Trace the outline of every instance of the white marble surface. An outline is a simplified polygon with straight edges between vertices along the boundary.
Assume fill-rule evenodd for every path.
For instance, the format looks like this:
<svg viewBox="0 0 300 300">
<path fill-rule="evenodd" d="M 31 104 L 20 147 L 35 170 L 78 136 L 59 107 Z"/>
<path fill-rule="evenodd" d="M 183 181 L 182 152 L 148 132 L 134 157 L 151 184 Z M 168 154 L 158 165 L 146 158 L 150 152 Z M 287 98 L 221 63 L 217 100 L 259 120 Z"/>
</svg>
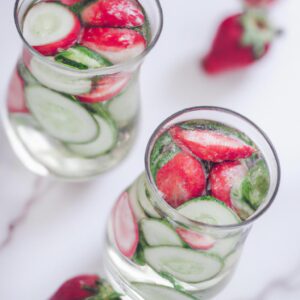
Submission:
<svg viewBox="0 0 300 300">
<path fill-rule="evenodd" d="M 241 262 L 231 283 L 216 299 L 221 300 L 300 300 L 300 208 L 299 191 L 300 165 L 299 156 L 300 142 L 299 135 L 300 81 L 299 77 L 300 61 L 300 29 L 299 22 L 300 0 L 283 0 L 273 9 L 272 16 L 275 22 L 285 30 L 285 34 L 276 42 L 268 57 L 248 70 L 214 78 L 207 78 L 199 69 L 199 58 L 206 50 L 218 21 L 225 15 L 239 11 L 239 2 L 235 0 L 186 1 L 178 0 L 162 0 L 165 16 L 165 27 L 160 41 L 145 63 L 142 74 L 143 102 L 143 118 L 139 137 L 133 150 L 123 163 L 113 170 L 90 182 L 70 184 L 37 177 L 26 170 L 14 155 L 1 128 L 0 133 L 0 299 L 13 300 L 37 300 L 46 299 L 62 281 L 74 275 L 87 272 L 101 271 L 101 253 L 105 222 L 114 200 L 120 191 L 134 179 L 143 168 L 143 157 L 146 143 L 152 131 L 163 118 L 182 108 L 197 105 L 217 105 L 233 109 L 246 115 L 265 130 L 278 150 L 282 167 L 282 179 L 280 191 L 274 204 L 264 217 L 256 223 L 248 239 Z M 20 41 L 13 23 L 13 0 L 0 2 L 0 93 L 2 101 L 9 75 L 20 49 Z"/>
</svg>

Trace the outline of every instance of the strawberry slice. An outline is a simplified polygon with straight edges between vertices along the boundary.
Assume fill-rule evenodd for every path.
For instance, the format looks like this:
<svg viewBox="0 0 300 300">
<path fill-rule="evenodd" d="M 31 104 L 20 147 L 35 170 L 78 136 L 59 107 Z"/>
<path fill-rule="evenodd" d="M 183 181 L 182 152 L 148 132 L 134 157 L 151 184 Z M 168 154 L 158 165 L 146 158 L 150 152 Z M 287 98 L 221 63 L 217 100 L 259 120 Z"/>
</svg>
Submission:
<svg viewBox="0 0 300 300">
<path fill-rule="evenodd" d="M 26 15 L 23 27 L 23 34 L 28 43 L 37 51 L 44 55 L 48 56 L 55 55 L 59 50 L 66 49 L 73 45 L 78 39 L 81 29 L 81 25 L 78 17 L 67 8 L 58 3 L 41 2 L 31 7 Z"/>
<path fill-rule="evenodd" d="M 266 6 L 270 5 L 276 2 L 278 0 L 244 0 L 245 4 L 251 6 L 255 7 Z"/>
<path fill-rule="evenodd" d="M 256 150 L 252 147 L 246 144 L 237 138 L 228 136 L 221 133 L 209 130 L 203 130 L 199 129 L 191 130 L 185 130 L 177 126 L 175 126 L 169 131 L 175 142 L 180 146 L 189 150 L 194 154 L 200 158 L 204 160 L 215 162 L 219 162 L 227 160 L 235 160 L 250 157 Z"/>
<path fill-rule="evenodd" d="M 106 76 L 102 77 L 97 81 L 95 89 L 93 89 L 90 93 L 81 95 L 77 97 L 81 102 L 92 103 L 103 102 L 108 100 L 114 97 L 120 93 L 126 86 L 131 76 L 127 73 L 123 73 L 121 74 Z"/>
<path fill-rule="evenodd" d="M 70 279 L 61 285 L 61 286 L 56 292 L 49 300 L 83 300 L 87 298 L 97 294 L 98 290 L 98 285 L 100 281 L 99 276 L 95 275 L 81 275 Z"/>
<path fill-rule="evenodd" d="M 135 27 L 142 26 L 145 20 L 144 15 L 140 6 L 135 0 L 99 0 L 87 6 L 84 9 L 81 14 L 81 18 L 85 24 L 92 26 L 109 27 Z"/>
<path fill-rule="evenodd" d="M 176 231 L 183 241 L 189 245 L 192 249 L 201 250 L 207 250 L 211 249 L 214 245 L 215 244 L 215 240 L 211 237 L 205 234 L 203 234 L 182 228 L 177 228 Z"/>
<path fill-rule="evenodd" d="M 80 2 L 82 2 L 82 0 L 60 0 L 61 3 L 68 6 L 72 6 Z"/>
<path fill-rule="evenodd" d="M 238 160 L 233 162 L 226 162 L 215 165 L 212 169 L 210 174 L 209 179 L 211 190 L 211 195 L 219 200 L 223 202 L 230 207 L 232 207 L 231 194 L 231 188 L 235 185 L 239 185 L 247 173 L 247 169 L 245 165 L 241 164 Z"/>
<path fill-rule="evenodd" d="M 86 28 L 83 33 L 81 41 L 82 45 L 95 51 L 99 53 L 113 63 L 119 63 L 123 62 L 140 54 L 145 50 L 146 46 L 146 40 L 141 34 L 134 30 L 123 28 Z"/>
<path fill-rule="evenodd" d="M 137 248 L 139 240 L 139 236 L 138 225 L 134 215 L 133 210 L 130 203 L 129 194 L 125 191 L 119 198 L 114 208 L 113 215 L 113 226 L 114 234 L 117 246 L 121 253 L 126 257 L 131 258 L 134 254 Z"/>
<path fill-rule="evenodd" d="M 204 171 L 201 163 L 191 156 L 183 152 L 177 154 L 160 169 L 158 171 L 156 177 L 156 181 L 158 189 L 163 193 L 163 196 L 167 203 L 173 207 L 176 208 L 185 202 L 193 198 L 198 197 L 202 195 L 206 187 L 206 180 Z"/>
<path fill-rule="evenodd" d="M 26 106 L 26 102 L 24 92 L 24 82 L 22 78 L 20 76 L 16 68 L 13 74 L 8 88 L 7 99 L 7 103 L 8 111 L 11 113 L 29 113 L 29 111 Z"/>
</svg>

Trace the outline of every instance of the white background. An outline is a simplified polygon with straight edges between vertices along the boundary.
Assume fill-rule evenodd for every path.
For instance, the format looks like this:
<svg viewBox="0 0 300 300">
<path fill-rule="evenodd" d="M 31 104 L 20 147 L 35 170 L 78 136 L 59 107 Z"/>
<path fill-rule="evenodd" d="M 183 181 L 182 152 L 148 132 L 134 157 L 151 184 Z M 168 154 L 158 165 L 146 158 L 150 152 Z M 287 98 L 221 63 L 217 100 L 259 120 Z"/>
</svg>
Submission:
<svg viewBox="0 0 300 300">
<path fill-rule="evenodd" d="M 147 140 L 156 126 L 166 117 L 182 108 L 198 105 L 215 105 L 230 108 L 244 114 L 265 130 L 275 145 L 281 161 L 282 171 L 281 188 L 273 206 L 255 225 L 249 237 L 239 266 L 231 284 L 215 299 L 222 300 L 300 300 L 300 145 L 299 123 L 300 79 L 300 0 L 283 0 L 273 8 L 271 15 L 275 24 L 286 32 L 275 43 L 267 57 L 256 65 L 246 70 L 212 78 L 206 77 L 199 68 L 199 59 L 207 50 L 218 23 L 224 16 L 240 11 L 240 3 L 236 0 L 212 0 L 208 1 L 192 0 L 162 0 L 165 19 L 165 26 L 160 40 L 145 62 L 142 73 L 143 112 L 140 133 L 135 146 L 126 160 L 113 170 L 90 182 L 72 184 L 37 178 L 26 170 L 11 151 L 2 129 L 0 129 L 0 245 L 6 239 L 8 227 L 14 220 L 18 223 L 9 243 L 0 248 L 0 299 L 11 300 L 44 300 L 67 278 L 81 273 L 98 271 L 101 264 L 101 252 L 105 221 L 115 198 L 143 169 L 143 156 Z M 10 73 L 13 68 L 21 46 L 13 21 L 13 0 L 1 0 L 0 5 L 0 94 L 2 102 Z M 20 214 L 27 206 L 32 208 L 25 214 Z"/>
</svg>

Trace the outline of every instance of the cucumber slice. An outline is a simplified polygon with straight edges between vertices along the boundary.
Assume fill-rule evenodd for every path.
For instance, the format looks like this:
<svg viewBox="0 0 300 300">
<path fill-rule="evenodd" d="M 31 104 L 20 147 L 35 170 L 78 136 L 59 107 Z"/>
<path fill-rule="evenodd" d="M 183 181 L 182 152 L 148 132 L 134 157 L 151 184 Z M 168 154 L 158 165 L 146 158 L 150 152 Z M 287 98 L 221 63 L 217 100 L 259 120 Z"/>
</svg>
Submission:
<svg viewBox="0 0 300 300">
<path fill-rule="evenodd" d="M 103 155 L 107 153 L 115 147 L 117 140 L 117 132 L 116 128 L 111 120 L 102 116 L 94 114 L 93 116 L 97 122 L 100 129 L 100 132 L 97 138 L 93 141 L 89 143 L 85 144 L 78 144 L 76 145 L 68 144 L 68 148 L 73 152 L 81 156 L 88 158 L 94 158 Z"/>
<path fill-rule="evenodd" d="M 183 246 L 183 242 L 182 241 L 178 235 L 173 229 L 170 224 L 169 225 L 166 221 L 151 219 L 145 219 L 141 221 L 140 227 L 143 234 L 148 245 L 153 246 Z"/>
<path fill-rule="evenodd" d="M 264 160 L 261 160 L 256 163 L 256 165 L 250 169 L 247 175 L 242 184 L 242 192 L 245 199 L 249 202 L 250 206 L 256 209 L 260 206 L 267 194 L 269 189 L 270 181 L 269 176 L 269 172 L 266 164 Z"/>
<path fill-rule="evenodd" d="M 236 186 L 232 187 L 231 192 L 231 198 L 232 204 L 237 213 L 242 220 L 245 220 L 255 213 L 255 210 L 250 206 L 245 198 L 244 198 L 242 189 L 242 185 L 238 186 Z"/>
<path fill-rule="evenodd" d="M 19 63 L 18 66 L 18 71 L 20 75 L 23 79 L 26 85 L 32 85 L 37 84 L 37 80 L 35 79 L 27 68 L 23 63 Z"/>
<path fill-rule="evenodd" d="M 240 235 L 234 235 L 234 236 L 218 239 L 214 246 L 208 251 L 208 252 L 216 255 L 222 258 L 224 258 L 236 248 L 239 242 L 240 237 L 238 236 Z"/>
<path fill-rule="evenodd" d="M 159 300 L 195 300 L 198 299 L 192 296 L 187 293 L 172 288 L 160 285 L 134 282 L 135 283 L 131 283 L 131 284 L 138 294 L 145 300 L 154 300 L 152 299 Z"/>
<path fill-rule="evenodd" d="M 186 202 L 184 204 L 177 208 L 178 212 L 188 218 L 192 220 L 202 222 L 207 224 L 216 225 L 230 225 L 239 223 L 240 221 L 239 217 L 228 207 L 222 202 L 214 198 L 209 196 L 204 197 L 196 198 Z"/>
<path fill-rule="evenodd" d="M 143 208 L 147 215 L 154 218 L 162 218 L 154 208 L 152 204 L 149 199 L 151 196 L 149 189 L 147 187 L 145 175 L 145 173 L 144 173 L 139 177 L 138 182 L 138 189 L 137 187 L 138 193 L 138 199 L 141 206 Z"/>
<path fill-rule="evenodd" d="M 128 190 L 130 202 L 131 202 L 131 206 L 133 210 L 135 216 L 137 220 L 138 221 L 140 221 L 142 219 L 146 218 L 146 216 L 143 210 L 140 205 L 138 200 L 137 189 L 138 189 L 137 180 L 130 186 L 130 187 Z"/>
<path fill-rule="evenodd" d="M 76 45 L 62 52 L 61 52 L 55 56 L 55 60 L 60 63 L 64 64 L 70 67 L 83 70 L 91 68 L 100 68 L 110 66 L 112 65 L 108 60 L 104 58 L 99 54 L 83 46 L 77 45 Z"/>
<path fill-rule="evenodd" d="M 124 127 L 131 123 L 135 117 L 139 109 L 140 91 L 138 82 L 133 82 L 125 91 L 108 102 L 108 110 L 119 127 Z"/>
<path fill-rule="evenodd" d="M 37 130 L 41 130 L 41 128 L 37 121 L 29 114 L 19 113 L 12 113 L 14 114 L 10 114 L 9 117 L 14 126 L 23 126 L 33 128 Z"/>
<path fill-rule="evenodd" d="M 90 92 L 92 87 L 92 83 L 90 79 L 86 78 L 80 78 L 79 76 L 66 71 L 56 69 L 52 66 L 42 62 L 38 59 L 34 57 L 30 63 L 30 68 L 31 72 L 36 79 L 42 84 L 54 90 L 68 94 L 75 95 L 85 94 Z"/>
<path fill-rule="evenodd" d="M 190 283 L 196 283 L 211 279 L 217 275 L 221 270 L 223 266 L 222 260 L 218 257 L 214 255 L 184 248 L 167 246 L 156 247 L 146 248 L 144 252 L 146 262 L 156 271 L 159 273 L 167 273 L 179 280 Z"/>
<path fill-rule="evenodd" d="M 65 96 L 41 86 L 29 86 L 25 88 L 25 95 L 28 107 L 34 116 L 46 132 L 52 136 L 62 141 L 72 143 L 87 143 L 95 139 L 99 133 L 99 128 L 97 123 L 95 120 L 80 104 Z"/>
</svg>

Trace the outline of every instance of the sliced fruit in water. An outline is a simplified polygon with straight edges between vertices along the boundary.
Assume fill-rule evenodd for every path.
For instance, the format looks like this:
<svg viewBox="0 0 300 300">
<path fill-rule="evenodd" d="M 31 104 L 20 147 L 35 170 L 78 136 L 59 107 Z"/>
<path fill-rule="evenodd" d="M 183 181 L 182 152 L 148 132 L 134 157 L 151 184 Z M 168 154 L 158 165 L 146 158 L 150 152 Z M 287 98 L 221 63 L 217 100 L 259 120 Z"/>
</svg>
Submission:
<svg viewBox="0 0 300 300">
<path fill-rule="evenodd" d="M 182 152 L 177 154 L 160 169 L 157 171 L 156 180 L 157 187 L 163 194 L 164 198 L 168 204 L 175 208 L 181 205 L 188 200 L 202 195 L 205 189 L 206 185 L 206 181 L 205 174 L 203 168 L 201 164 L 198 160 L 186 153 Z"/>
<path fill-rule="evenodd" d="M 151 217 L 159 219 L 161 217 L 158 212 L 154 209 L 153 205 L 150 200 L 151 195 L 146 183 L 146 181 L 145 174 L 143 174 L 139 177 L 137 185 L 138 184 L 137 190 L 138 192 L 138 199 L 141 206 L 147 215 Z"/>
<path fill-rule="evenodd" d="M 152 219 L 144 219 L 143 221 L 142 219 L 140 226 L 146 241 L 148 245 L 153 246 L 183 246 L 183 243 L 176 232 L 167 221 Z"/>
<path fill-rule="evenodd" d="M 25 88 L 25 95 L 28 107 L 34 116 L 46 132 L 50 135 L 62 141 L 72 143 L 85 143 L 90 142 L 97 138 L 99 132 L 99 128 L 96 121 L 89 112 L 73 99 L 41 86 L 36 85 L 34 86 L 29 86 Z"/>
<path fill-rule="evenodd" d="M 133 257 L 138 245 L 139 239 L 139 235 L 138 226 L 130 204 L 128 192 L 124 192 L 119 198 L 114 208 L 113 213 L 113 226 L 114 234 L 117 246 L 120 252 L 125 256 L 129 258 Z"/>
<path fill-rule="evenodd" d="M 261 204 L 265 198 L 268 192 L 270 183 L 269 172 L 266 164 L 262 159 L 256 163 L 256 165 L 250 169 L 245 179 L 242 184 L 242 191 L 243 195 L 254 209 L 258 209 Z"/>
<path fill-rule="evenodd" d="M 249 217 L 255 213 L 255 210 L 252 208 L 244 197 L 242 191 L 242 184 L 235 186 L 232 187 L 231 192 L 231 197 L 232 205 L 234 209 L 242 220 L 246 220 Z"/>
<path fill-rule="evenodd" d="M 247 173 L 247 167 L 243 164 L 238 161 L 232 162 L 224 162 L 216 165 L 212 168 L 209 176 L 209 180 L 211 192 L 212 196 L 223 202 L 230 207 L 232 207 L 231 196 L 231 190 L 232 186 L 236 184 L 240 184 L 246 175 Z"/>
<path fill-rule="evenodd" d="M 117 130 L 114 123 L 111 119 L 104 115 L 102 116 L 94 114 L 93 116 L 97 122 L 100 129 L 100 132 L 98 136 L 94 141 L 84 144 L 68 144 L 68 148 L 73 152 L 83 157 L 92 158 L 103 155 L 107 153 L 114 148 L 117 141 Z"/>
<path fill-rule="evenodd" d="M 82 102 L 88 103 L 92 103 L 103 102 L 111 99 L 117 95 L 125 88 L 127 84 L 130 79 L 130 75 L 127 73 L 118 73 L 120 74 L 108 75 L 99 78 L 93 90 L 87 94 L 83 94 L 77 97 Z"/>
<path fill-rule="evenodd" d="M 177 144 L 181 147 L 186 148 L 198 157 L 204 160 L 215 162 L 219 162 L 227 160 L 235 160 L 249 157 L 257 150 L 240 140 L 235 137 L 228 136 L 216 131 L 196 129 L 194 130 L 185 130 L 179 127 L 180 126 L 175 126 L 169 130 L 171 135 Z"/>
<path fill-rule="evenodd" d="M 77 45 L 59 53 L 55 56 L 55 60 L 60 63 L 75 69 L 82 70 L 107 67 L 112 65 L 110 62 L 99 54 L 83 46 Z"/>
<path fill-rule="evenodd" d="M 144 249 L 145 260 L 153 269 L 159 273 L 164 272 L 169 274 L 179 280 L 190 283 L 196 283 L 211 279 L 221 271 L 223 264 L 221 259 L 214 255 L 178 247 L 164 246 L 157 247 L 152 247 Z"/>
<path fill-rule="evenodd" d="M 133 283 L 131 283 L 131 284 L 138 294 L 143 297 L 144 300 L 154 300 L 152 299 L 159 300 L 196 300 L 196 298 L 189 294 L 181 291 L 176 290 L 176 289 L 160 285 L 154 284 L 135 282 Z"/>
<path fill-rule="evenodd" d="M 132 82 L 129 87 L 125 89 L 122 92 L 107 103 L 108 107 L 108 111 L 109 111 L 112 117 L 116 122 L 119 127 L 124 127 L 132 123 L 136 118 L 139 108 L 139 102 L 140 92 L 138 83 Z"/>
<path fill-rule="evenodd" d="M 89 93 L 92 87 L 92 81 L 88 78 L 83 78 L 76 76 L 71 72 L 60 70 L 54 66 L 52 66 L 36 58 L 32 58 L 30 65 L 30 70 L 34 77 L 42 84 L 50 88 L 60 92 L 69 94 L 73 95 L 77 95 L 87 93 Z"/>
<path fill-rule="evenodd" d="M 85 1 L 83 0 L 58 0 L 63 4 L 68 6 L 72 6 L 80 2 Z"/>
<path fill-rule="evenodd" d="M 23 80 L 26 86 L 27 85 L 33 85 L 38 83 L 37 81 L 32 75 L 25 65 L 21 63 L 19 63 L 18 66 L 18 72 L 20 76 Z"/>
<path fill-rule="evenodd" d="M 232 210 L 222 202 L 212 197 L 208 196 L 197 198 L 188 201 L 179 207 L 177 209 L 179 213 L 192 220 L 212 225 L 230 225 L 240 223 L 240 220 L 233 210 Z"/>
<path fill-rule="evenodd" d="M 36 50 L 42 54 L 48 56 L 55 55 L 59 50 L 68 48 L 76 42 L 79 36 L 81 29 L 81 25 L 79 20 L 75 14 L 65 7 L 57 3 L 45 3 L 44 2 L 33 5 L 26 15 L 23 26 L 23 35 L 27 42 Z"/>
<path fill-rule="evenodd" d="M 17 69 L 15 69 L 10 81 L 7 93 L 7 103 L 8 111 L 11 113 L 28 113 L 29 111 L 26 105 L 26 102 L 24 92 L 24 82 L 22 78 L 20 76 Z"/>
<path fill-rule="evenodd" d="M 215 239 L 210 236 L 206 234 L 202 234 L 194 231 L 183 228 L 177 228 L 176 231 L 180 238 L 193 249 L 200 250 L 207 250 L 212 248 L 216 242 Z"/>
<path fill-rule="evenodd" d="M 98 0 L 86 6 L 81 13 L 81 18 L 85 24 L 92 26 L 103 27 L 136 27 L 144 25 L 144 16 L 141 8 L 137 1 L 133 0 Z"/>
<path fill-rule="evenodd" d="M 122 28 L 104 28 L 95 27 L 91 28 L 85 28 L 82 35 L 81 41 L 80 43 L 84 46 L 91 49 L 96 52 L 102 55 L 110 61 L 115 64 L 121 63 L 139 55 L 145 50 L 146 46 L 146 41 L 144 37 L 138 32 L 134 30 L 130 29 Z"/>
</svg>

